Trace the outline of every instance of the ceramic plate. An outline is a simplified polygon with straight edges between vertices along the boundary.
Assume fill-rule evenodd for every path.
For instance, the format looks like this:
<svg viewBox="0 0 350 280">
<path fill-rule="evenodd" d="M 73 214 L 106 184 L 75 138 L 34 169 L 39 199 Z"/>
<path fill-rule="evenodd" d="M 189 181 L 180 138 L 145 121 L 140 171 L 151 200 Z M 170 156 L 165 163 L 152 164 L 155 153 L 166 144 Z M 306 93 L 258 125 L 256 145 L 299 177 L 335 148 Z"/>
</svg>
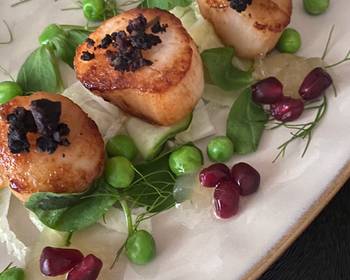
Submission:
<svg viewBox="0 0 350 280">
<path fill-rule="evenodd" d="M 114 271 L 108 270 L 107 266 L 101 279 L 151 280 L 197 279 L 205 280 L 214 279 L 255 279 L 275 260 L 312 220 L 334 195 L 349 176 L 350 142 L 349 122 L 350 118 L 350 64 L 345 64 L 332 71 L 338 94 L 336 98 L 329 91 L 329 109 L 325 118 L 313 135 L 312 143 L 304 158 L 299 157 L 305 144 L 302 140 L 291 145 L 284 158 L 272 164 L 276 149 L 288 136 L 288 131 L 282 129 L 266 132 L 257 152 L 247 156 L 234 158 L 234 163 L 243 160 L 254 165 L 261 173 L 262 179 L 261 190 L 255 195 L 242 201 L 239 215 L 228 221 L 215 220 L 208 209 L 189 216 L 175 209 L 156 217 L 152 221 L 153 232 L 158 244 L 158 258 L 147 267 L 136 267 L 129 265 L 123 258 Z M 79 10 L 61 12 L 61 8 L 74 5 L 73 1 L 34 0 L 13 8 L 9 7 L 15 0 L 0 0 L 0 19 L 5 19 L 13 30 L 14 42 L 10 45 L 0 45 L 0 65 L 15 75 L 28 54 L 38 46 L 38 34 L 48 23 L 84 24 L 84 20 Z M 309 56 L 321 56 L 331 27 L 335 24 L 335 31 L 327 60 L 330 64 L 343 58 L 350 46 L 349 14 L 350 2 L 346 0 L 332 1 L 328 13 L 315 17 L 309 16 L 304 12 L 301 0 L 293 1 L 294 8 L 291 26 L 300 31 L 303 39 L 303 45 L 299 55 Z M 76 236 L 74 242 L 81 244 L 105 259 L 111 256 L 121 244 L 124 235 L 98 228 L 93 228 L 88 231 L 101 231 L 100 237 L 93 242 L 87 237 Z M 28 247 L 35 242 L 39 234 L 28 220 L 28 214 L 17 201 L 12 200 L 10 218 L 11 226 Z M 217 128 L 217 134 L 223 134 L 228 110 L 217 107 L 213 121 Z M 5 247 L 0 246 L 0 268 L 14 259 L 6 254 Z M 6 36 L 5 26 L 0 25 L 0 39 Z M 74 74 L 67 71 L 68 84 L 74 81 Z M 0 74 L 0 81 L 7 78 Z M 206 140 L 200 145 L 205 146 Z"/>
</svg>

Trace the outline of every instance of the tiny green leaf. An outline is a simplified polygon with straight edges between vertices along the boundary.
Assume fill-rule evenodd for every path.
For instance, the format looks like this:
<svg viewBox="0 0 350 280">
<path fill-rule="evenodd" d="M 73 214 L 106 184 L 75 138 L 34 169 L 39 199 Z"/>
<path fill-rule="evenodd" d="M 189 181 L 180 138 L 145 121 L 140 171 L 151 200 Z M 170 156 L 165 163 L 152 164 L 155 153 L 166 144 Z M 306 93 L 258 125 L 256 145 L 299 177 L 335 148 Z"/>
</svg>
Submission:
<svg viewBox="0 0 350 280">
<path fill-rule="evenodd" d="M 0 273 L 0 280 L 24 280 L 25 278 L 25 274 L 23 269 L 17 267 L 13 267 L 9 266 L 4 271 Z"/>
<path fill-rule="evenodd" d="M 193 1 L 194 0 L 144 0 L 141 5 L 142 7 L 149 8 L 158 8 L 166 10 L 170 10 L 176 7 L 176 6 L 185 7 L 190 5 Z"/>
<path fill-rule="evenodd" d="M 101 179 L 97 180 L 93 186 L 94 190 L 83 194 L 79 197 L 78 193 L 74 195 L 45 193 L 39 195 L 35 195 L 29 199 L 25 206 L 30 210 L 36 214 L 40 221 L 50 228 L 60 231 L 69 232 L 78 231 L 94 224 L 112 207 L 118 200 L 118 196 L 108 194 L 106 190 L 109 186 Z M 50 211 L 50 208 L 57 208 Z M 53 205 L 49 206 L 51 201 Z"/>
<path fill-rule="evenodd" d="M 45 91 L 55 93 L 63 91 L 63 84 L 57 63 L 57 61 L 50 47 L 44 45 L 41 46 L 31 53 L 22 66 L 20 70 L 17 78 L 17 82 L 26 93 L 38 91 Z"/>
<path fill-rule="evenodd" d="M 268 115 L 261 106 L 253 102 L 250 89 L 246 89 L 248 90 L 243 91 L 236 101 L 234 103 L 229 114 L 227 122 L 227 136 L 231 139 L 234 144 L 235 152 L 239 154 L 245 154 L 256 151 L 257 149 L 266 124 L 268 120 Z"/>
<path fill-rule="evenodd" d="M 139 207 L 145 207 L 149 213 L 161 212 L 175 206 L 175 200 L 173 196 L 173 190 L 175 179 L 170 170 L 168 164 L 170 153 L 168 153 L 152 161 L 141 164 L 135 167 L 139 174 L 136 178 L 132 186 L 122 194 L 132 208 Z"/>
<path fill-rule="evenodd" d="M 50 46 L 54 53 L 57 58 L 59 58 L 73 68 L 73 62 L 76 48 L 89 36 L 90 32 L 81 28 L 72 26 L 74 27 L 69 28 L 65 26 L 61 26 L 56 24 L 49 24 L 43 31 L 39 37 L 39 41 L 41 45 L 45 45 Z"/>
<path fill-rule="evenodd" d="M 226 48 L 216 48 L 210 49 L 203 51 L 201 55 L 207 74 L 209 77 L 211 82 L 222 89 L 227 91 L 236 90 L 242 90 L 246 88 L 252 84 L 253 80 L 251 72 L 247 71 L 247 72 L 240 70 L 233 66 L 232 61 L 234 54 L 234 50 L 231 48 Z"/>
</svg>

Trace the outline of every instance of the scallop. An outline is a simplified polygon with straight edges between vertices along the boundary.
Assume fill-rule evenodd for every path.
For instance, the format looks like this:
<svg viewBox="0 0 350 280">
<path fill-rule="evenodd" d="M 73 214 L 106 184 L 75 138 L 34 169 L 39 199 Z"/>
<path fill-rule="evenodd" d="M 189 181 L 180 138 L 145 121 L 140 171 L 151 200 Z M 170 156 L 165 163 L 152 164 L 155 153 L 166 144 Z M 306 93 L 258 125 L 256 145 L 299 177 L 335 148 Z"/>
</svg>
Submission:
<svg viewBox="0 0 350 280">
<path fill-rule="evenodd" d="M 200 10 L 204 17 L 212 23 L 218 35 L 224 43 L 234 48 L 238 56 L 249 58 L 254 58 L 267 53 L 275 46 L 285 28 L 290 22 L 292 10 L 292 0 L 253 0 L 251 5 L 246 8 L 246 10 L 240 13 L 230 7 L 229 1 L 225 0 L 197 0 Z"/>
<path fill-rule="evenodd" d="M 86 88 L 130 114 L 152 123 L 163 125 L 171 125 L 180 121 L 190 114 L 201 97 L 204 86 L 203 72 L 201 58 L 193 40 L 182 25 L 181 21 L 169 12 L 156 9 L 132 9 L 106 21 L 93 33 L 89 36 L 95 43 L 95 47 L 99 45 L 105 36 L 114 32 L 125 31 L 130 21 L 143 14 L 149 23 L 156 19 L 163 25 L 167 25 L 166 32 L 156 34 L 162 42 L 150 49 L 142 51 L 143 57 L 154 64 L 142 67 L 134 71 L 122 72 L 113 68 L 106 54 L 107 50 L 102 48 L 93 49 L 87 42 L 78 47 L 74 62 L 77 77 Z M 94 59 L 86 61 L 81 59 L 84 52 L 94 53 Z M 118 51 L 115 46 L 110 45 L 108 50 Z M 145 31 L 150 33 L 150 27 Z"/>
<path fill-rule="evenodd" d="M 104 163 L 104 143 L 96 125 L 79 106 L 74 103 L 67 98 L 57 94 L 52 94 L 43 92 L 39 92 L 28 96 L 18 96 L 0 107 L 0 182 L 2 181 L 4 186 L 9 186 L 14 194 L 22 201 L 26 201 L 33 193 L 40 192 L 69 193 L 77 193 L 85 191 L 94 180 L 102 174 Z M 30 146 L 29 152 L 24 152 L 16 154 L 11 153 L 8 144 L 8 133 L 9 125 L 7 121 L 7 115 L 13 112 L 14 108 L 21 107 L 29 109 L 31 102 L 40 99 L 46 99 L 52 101 L 61 102 L 62 112 L 61 110 L 60 122 L 66 123 L 71 130 L 67 138 L 70 143 L 68 146 L 60 146 L 51 154 L 37 150 L 36 145 L 37 133 L 28 133 L 27 136 Z"/>
</svg>

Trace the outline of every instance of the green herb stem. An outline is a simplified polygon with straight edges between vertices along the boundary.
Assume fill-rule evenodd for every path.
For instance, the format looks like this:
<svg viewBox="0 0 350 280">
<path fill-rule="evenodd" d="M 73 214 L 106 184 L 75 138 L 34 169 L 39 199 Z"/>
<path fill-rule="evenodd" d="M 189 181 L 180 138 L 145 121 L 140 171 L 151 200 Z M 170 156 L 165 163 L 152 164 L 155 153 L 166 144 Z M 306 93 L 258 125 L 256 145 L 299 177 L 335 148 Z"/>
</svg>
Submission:
<svg viewBox="0 0 350 280">
<path fill-rule="evenodd" d="M 15 80 L 8 70 L 7 70 L 3 67 L 0 65 L 0 70 L 6 75 L 13 81 L 15 82 Z"/>
<path fill-rule="evenodd" d="M 20 1 L 19 1 L 11 5 L 10 7 L 15 7 L 24 3 L 32 1 L 30 0 L 22 0 Z"/>
<path fill-rule="evenodd" d="M 13 34 L 8 24 L 4 19 L 3 21 L 4 25 L 5 25 L 9 35 L 9 39 L 6 41 L 0 42 L 0 44 L 9 44 L 13 42 Z"/>
<path fill-rule="evenodd" d="M 121 204 L 125 217 L 127 224 L 128 232 L 128 236 L 130 236 L 133 232 L 133 225 L 132 220 L 131 211 L 126 201 L 124 200 L 120 200 L 119 203 Z"/>
<path fill-rule="evenodd" d="M 326 113 L 328 105 L 326 96 L 324 96 L 322 103 L 317 106 L 314 106 L 314 109 L 318 109 L 316 115 L 312 122 L 308 122 L 303 124 L 300 124 L 278 123 L 272 129 L 282 126 L 293 130 L 291 133 L 292 137 L 278 147 L 279 151 L 273 162 L 276 162 L 278 158 L 283 157 L 289 144 L 298 139 L 306 140 L 306 144 L 301 157 L 304 157 L 310 145 L 312 138 L 314 130 L 322 120 Z"/>
<path fill-rule="evenodd" d="M 331 30 L 330 30 L 326 45 L 323 53 L 321 58 L 322 58 L 323 61 L 326 58 L 329 48 L 330 43 L 332 38 L 335 26 L 334 24 L 331 28 Z"/>
</svg>

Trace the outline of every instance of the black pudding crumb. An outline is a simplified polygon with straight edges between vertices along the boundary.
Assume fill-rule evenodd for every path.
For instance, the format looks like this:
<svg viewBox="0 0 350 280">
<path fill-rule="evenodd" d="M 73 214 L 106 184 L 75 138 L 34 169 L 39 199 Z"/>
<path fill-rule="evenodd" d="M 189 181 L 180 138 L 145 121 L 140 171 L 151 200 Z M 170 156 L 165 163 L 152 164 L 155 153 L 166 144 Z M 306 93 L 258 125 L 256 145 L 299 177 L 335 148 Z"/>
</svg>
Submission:
<svg viewBox="0 0 350 280">
<path fill-rule="evenodd" d="M 163 24 L 161 25 L 158 19 L 152 27 L 151 26 L 151 31 L 156 34 L 159 33 L 163 33 L 167 31 L 165 30 L 169 27 L 168 26 L 167 24 Z"/>
<path fill-rule="evenodd" d="M 239 13 L 240 13 L 246 10 L 247 6 L 252 4 L 252 0 L 228 0 L 230 3 L 230 7 L 235 10 Z"/>
<path fill-rule="evenodd" d="M 95 57 L 94 53 L 91 53 L 87 51 L 83 51 L 81 57 L 80 56 L 81 60 L 85 61 L 89 61 L 95 58 Z"/>
<path fill-rule="evenodd" d="M 44 136 L 42 136 L 38 138 L 36 142 L 37 148 L 40 152 L 47 152 L 50 154 L 54 153 L 56 151 L 58 144 L 55 140 L 50 137 Z"/>
<path fill-rule="evenodd" d="M 112 42 L 113 41 L 111 36 L 112 35 L 106 34 L 104 38 L 102 40 L 100 46 L 103 49 L 107 49 Z"/>
<path fill-rule="evenodd" d="M 91 38 L 87 38 L 86 40 L 88 48 L 89 47 L 93 47 L 95 43 L 96 42 L 92 39 Z"/>
</svg>

